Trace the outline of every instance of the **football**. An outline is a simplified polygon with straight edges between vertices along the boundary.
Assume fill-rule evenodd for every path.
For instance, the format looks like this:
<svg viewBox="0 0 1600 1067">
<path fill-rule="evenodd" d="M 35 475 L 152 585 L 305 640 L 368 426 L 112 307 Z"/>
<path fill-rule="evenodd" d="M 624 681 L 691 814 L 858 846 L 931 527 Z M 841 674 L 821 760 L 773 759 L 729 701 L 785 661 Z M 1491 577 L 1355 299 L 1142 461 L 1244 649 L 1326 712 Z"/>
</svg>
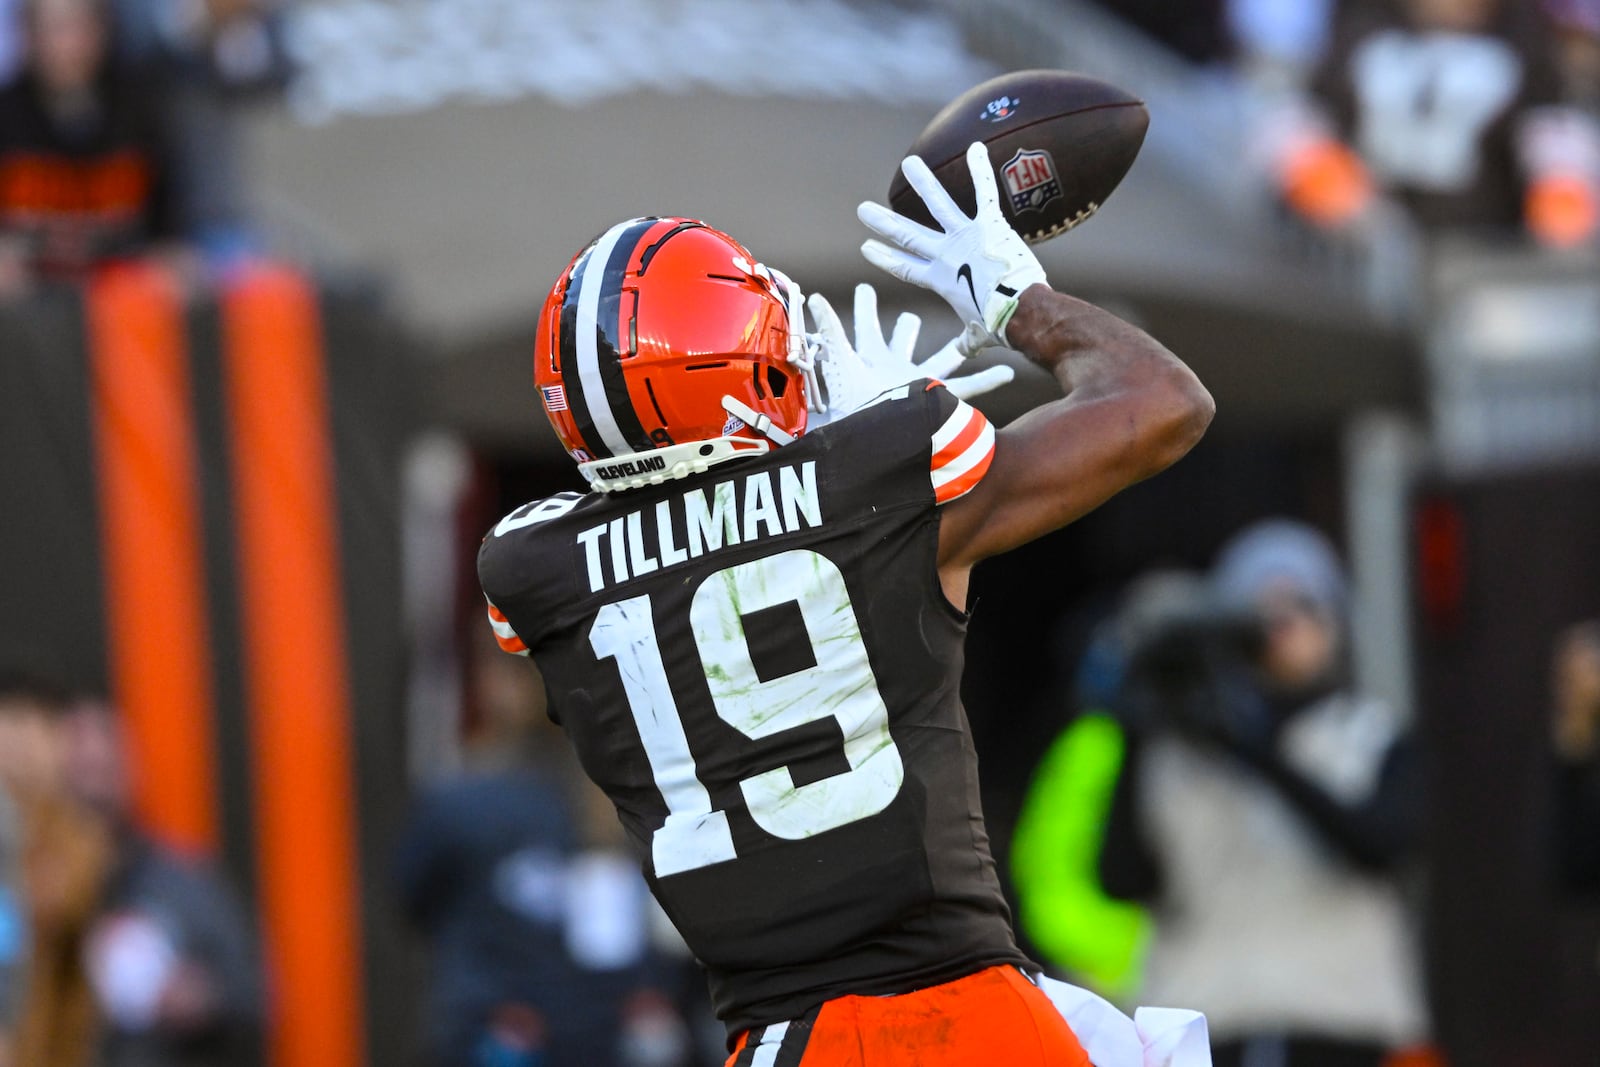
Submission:
<svg viewBox="0 0 1600 1067">
<path fill-rule="evenodd" d="M 1148 113 L 1143 102 L 1126 91 L 1095 78 L 1060 70 L 1030 70 L 1007 73 L 973 87 L 941 110 L 904 154 L 920 156 L 967 214 L 975 212 L 975 198 L 964 155 L 973 141 L 984 141 L 996 175 L 1003 212 L 1015 230 L 1029 243 L 1038 243 L 1068 231 L 1093 215 L 1121 182 L 1139 153 L 1148 127 Z M 923 203 L 897 168 L 889 193 L 889 207 L 926 225 L 934 224 Z"/>
</svg>

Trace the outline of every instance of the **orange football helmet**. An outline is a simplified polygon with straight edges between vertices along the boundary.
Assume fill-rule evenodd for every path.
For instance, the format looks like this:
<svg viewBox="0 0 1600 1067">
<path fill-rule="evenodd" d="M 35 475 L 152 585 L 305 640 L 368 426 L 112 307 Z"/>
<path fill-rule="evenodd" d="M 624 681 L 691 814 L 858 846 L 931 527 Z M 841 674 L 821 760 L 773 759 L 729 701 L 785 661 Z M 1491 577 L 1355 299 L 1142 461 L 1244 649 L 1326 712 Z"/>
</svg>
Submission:
<svg viewBox="0 0 1600 1067">
<path fill-rule="evenodd" d="M 609 491 L 659 483 L 786 443 L 806 432 L 808 407 L 821 401 L 804 327 L 798 286 L 758 262 L 732 237 L 694 219 L 646 217 L 617 223 L 575 256 L 552 288 L 541 313 L 536 341 L 535 384 L 557 436 L 595 490 Z"/>
</svg>

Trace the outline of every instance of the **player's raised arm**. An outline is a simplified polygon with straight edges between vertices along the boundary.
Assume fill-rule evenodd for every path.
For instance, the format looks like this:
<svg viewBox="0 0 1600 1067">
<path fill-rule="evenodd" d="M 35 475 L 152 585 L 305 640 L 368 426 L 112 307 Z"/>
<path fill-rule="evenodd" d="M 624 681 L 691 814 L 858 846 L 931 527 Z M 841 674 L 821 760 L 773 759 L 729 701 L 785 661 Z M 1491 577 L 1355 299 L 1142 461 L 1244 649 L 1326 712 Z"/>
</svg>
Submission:
<svg viewBox="0 0 1600 1067">
<path fill-rule="evenodd" d="M 996 435 L 995 455 L 987 474 L 972 492 L 949 505 L 942 520 L 940 565 L 971 563 L 1011 549 L 1073 521 L 1127 486 L 1162 471 L 1188 452 L 1207 428 L 1215 408 L 1209 393 L 1186 366 L 1145 332 L 1092 305 L 1037 284 L 1024 292 L 1006 334 L 1007 343 L 1053 373 L 1066 395 L 1025 414 Z"/>
<path fill-rule="evenodd" d="M 980 322 L 996 342 L 1014 348 L 1053 373 L 1066 395 L 1031 411 L 997 434 L 990 469 L 972 490 L 944 507 L 939 546 L 940 569 L 951 594 L 964 593 L 965 570 L 981 559 L 1001 553 L 1070 523 L 1124 488 L 1173 464 L 1199 440 L 1214 413 L 1213 400 L 1194 374 L 1167 349 L 1139 329 L 1090 304 L 1050 289 L 1036 257 L 1001 215 L 993 172 L 982 144 L 972 146 L 967 156 L 977 194 L 977 217 L 968 219 L 919 158 L 906 159 L 903 170 L 943 229 L 929 229 L 874 203 L 861 204 L 860 219 L 885 240 L 866 242 L 864 256 L 894 276 L 940 293 L 964 320 Z"/>
</svg>

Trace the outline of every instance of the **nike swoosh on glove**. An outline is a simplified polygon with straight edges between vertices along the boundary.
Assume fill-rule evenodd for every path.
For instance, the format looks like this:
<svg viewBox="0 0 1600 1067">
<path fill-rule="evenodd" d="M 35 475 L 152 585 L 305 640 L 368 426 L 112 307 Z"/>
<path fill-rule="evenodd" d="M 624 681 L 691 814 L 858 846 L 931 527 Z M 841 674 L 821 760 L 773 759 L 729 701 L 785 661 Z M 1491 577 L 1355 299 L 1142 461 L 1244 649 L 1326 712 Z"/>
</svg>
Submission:
<svg viewBox="0 0 1600 1067">
<path fill-rule="evenodd" d="M 1021 293 L 1033 284 L 1048 284 L 1044 270 L 1028 246 L 1003 218 L 994 174 L 984 145 L 977 141 L 967 149 L 966 158 L 976 193 L 977 215 L 967 218 L 920 157 L 910 156 L 901 163 L 904 174 L 942 229 L 935 231 L 870 200 L 859 205 L 858 218 L 884 240 L 870 239 L 862 245 L 862 253 L 869 262 L 902 280 L 938 293 L 964 321 L 980 323 L 993 344 L 1006 344 L 1005 329 L 1017 307 Z"/>
<path fill-rule="evenodd" d="M 868 406 L 876 397 L 901 385 L 925 378 L 939 378 L 956 397 L 965 399 L 985 393 L 1012 380 L 1015 371 L 1005 364 L 957 377 L 948 377 L 969 357 L 965 344 L 972 337 L 982 338 L 984 332 L 970 330 L 919 364 L 912 359 L 921 319 L 907 312 L 900 315 L 888 340 L 884 338 L 879 319 L 876 292 L 870 285 L 862 284 L 855 289 L 854 319 L 857 338 L 853 346 L 836 312 L 821 294 L 811 294 L 806 301 L 816 329 L 811 339 L 816 344 L 818 369 L 827 393 L 826 411 L 810 419 L 810 428 L 821 426 Z"/>
</svg>

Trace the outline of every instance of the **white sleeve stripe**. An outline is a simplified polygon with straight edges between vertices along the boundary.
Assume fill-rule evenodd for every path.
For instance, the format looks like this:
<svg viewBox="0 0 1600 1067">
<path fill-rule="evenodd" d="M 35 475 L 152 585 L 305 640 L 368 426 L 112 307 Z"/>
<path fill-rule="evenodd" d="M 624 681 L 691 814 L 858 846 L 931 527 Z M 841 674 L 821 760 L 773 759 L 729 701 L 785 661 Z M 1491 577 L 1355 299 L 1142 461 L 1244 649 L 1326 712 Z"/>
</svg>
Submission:
<svg viewBox="0 0 1600 1067">
<path fill-rule="evenodd" d="M 995 432 L 992 424 L 985 424 L 976 439 L 958 456 L 931 473 L 933 487 L 937 489 L 969 473 L 986 459 L 993 450 L 995 437 Z"/>
<path fill-rule="evenodd" d="M 508 622 L 502 622 L 495 620 L 491 615 L 490 622 L 492 627 L 496 635 L 501 638 L 507 640 L 511 640 L 519 637 Z"/>
<path fill-rule="evenodd" d="M 763 1033 L 754 1055 L 750 1061 L 751 1067 L 774 1067 L 781 1052 L 789 1024 L 787 1021 L 767 1026 Z"/>
<path fill-rule="evenodd" d="M 935 455 L 945 448 L 961 434 L 975 418 L 983 418 L 982 415 L 964 401 L 958 401 L 958 405 L 953 413 L 932 437 L 932 450 Z"/>
</svg>

